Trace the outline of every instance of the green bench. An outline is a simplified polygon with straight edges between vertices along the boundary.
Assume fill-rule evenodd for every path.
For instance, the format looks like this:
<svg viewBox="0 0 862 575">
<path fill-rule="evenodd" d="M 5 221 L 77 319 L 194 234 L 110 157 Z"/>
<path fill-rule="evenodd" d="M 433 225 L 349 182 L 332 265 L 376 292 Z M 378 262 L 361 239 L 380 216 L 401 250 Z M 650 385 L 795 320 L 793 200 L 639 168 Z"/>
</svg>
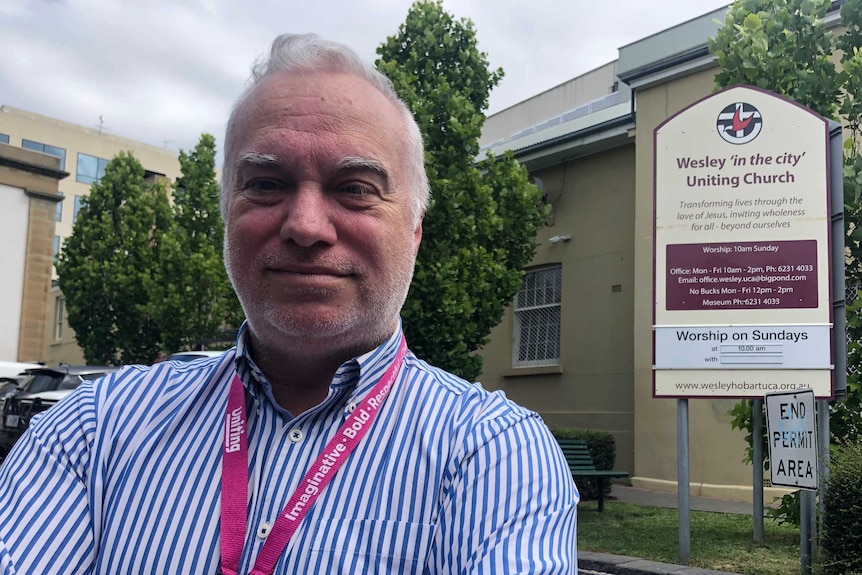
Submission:
<svg viewBox="0 0 862 575">
<path fill-rule="evenodd" d="M 595 479 L 598 495 L 598 511 L 604 511 L 604 490 L 606 482 L 609 478 L 623 478 L 628 476 L 628 472 L 617 470 L 596 470 L 594 463 L 588 447 L 585 441 L 580 439 L 557 439 L 574 478 L 581 477 Z"/>
</svg>

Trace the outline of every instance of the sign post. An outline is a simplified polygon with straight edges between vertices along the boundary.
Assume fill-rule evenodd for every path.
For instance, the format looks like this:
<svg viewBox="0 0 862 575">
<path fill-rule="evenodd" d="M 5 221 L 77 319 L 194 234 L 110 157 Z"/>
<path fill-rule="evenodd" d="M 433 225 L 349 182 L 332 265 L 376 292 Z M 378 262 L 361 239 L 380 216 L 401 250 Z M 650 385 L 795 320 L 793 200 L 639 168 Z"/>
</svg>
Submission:
<svg viewBox="0 0 862 575">
<path fill-rule="evenodd" d="M 761 400 L 767 393 L 808 389 L 819 399 L 834 399 L 834 339 L 845 335 L 833 332 L 832 267 L 844 238 L 833 233 L 836 228 L 830 185 L 839 157 L 833 159 L 835 126 L 811 110 L 779 95 L 748 86 L 736 86 L 715 93 L 676 113 L 655 129 L 654 332 L 653 398 L 739 398 Z M 761 505 L 754 509 L 755 539 L 763 532 L 762 481 L 753 481 L 754 501 Z M 687 498 L 680 497 L 680 551 L 687 556 L 689 535 L 681 527 L 689 524 Z M 678 456 L 687 458 L 688 418 L 678 418 Z M 688 461 L 677 461 L 678 468 L 688 471 Z M 687 474 L 679 474 L 678 481 L 687 481 Z M 690 486 L 679 484 L 679 493 Z"/>
<path fill-rule="evenodd" d="M 801 489 L 800 506 L 800 535 L 801 571 L 803 575 L 811 574 L 812 548 L 815 521 L 814 504 L 814 493 L 818 488 L 819 470 L 818 449 L 819 438 L 816 427 L 816 410 L 814 393 L 811 389 L 794 392 L 772 393 L 765 396 L 767 415 L 771 478 L 773 484 Z"/>
</svg>

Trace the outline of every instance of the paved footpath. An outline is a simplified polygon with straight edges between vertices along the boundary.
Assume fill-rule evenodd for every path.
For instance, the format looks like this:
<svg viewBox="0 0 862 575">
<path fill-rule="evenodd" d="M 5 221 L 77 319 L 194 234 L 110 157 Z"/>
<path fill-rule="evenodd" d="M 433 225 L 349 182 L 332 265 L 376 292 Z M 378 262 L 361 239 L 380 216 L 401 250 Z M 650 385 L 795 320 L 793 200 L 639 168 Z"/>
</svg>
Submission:
<svg viewBox="0 0 862 575">
<path fill-rule="evenodd" d="M 661 563 L 638 558 L 583 551 L 578 551 L 578 558 L 579 575 L 742 575 L 723 571 L 718 571 L 680 565 Z"/>
</svg>

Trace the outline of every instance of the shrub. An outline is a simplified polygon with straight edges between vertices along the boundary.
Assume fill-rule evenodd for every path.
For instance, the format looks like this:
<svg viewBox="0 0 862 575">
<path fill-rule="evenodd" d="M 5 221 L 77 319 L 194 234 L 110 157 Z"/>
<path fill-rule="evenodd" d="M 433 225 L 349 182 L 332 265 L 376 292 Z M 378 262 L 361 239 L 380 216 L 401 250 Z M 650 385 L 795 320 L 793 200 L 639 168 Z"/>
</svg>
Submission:
<svg viewBox="0 0 862 575">
<path fill-rule="evenodd" d="M 824 505 L 823 531 L 821 545 L 824 556 L 824 574 L 829 575 L 844 575 L 854 572 L 862 572 L 862 445 L 857 444 L 844 447 L 833 451 Z"/>
<path fill-rule="evenodd" d="M 588 447 L 595 466 L 597 470 L 609 470 L 614 468 L 616 453 L 615 439 L 612 433 L 605 431 L 590 430 L 569 428 L 555 428 L 550 429 L 556 439 L 583 439 Z M 577 485 L 582 500 L 597 500 L 597 492 L 594 480 L 584 478 L 579 481 Z M 605 495 L 609 494 L 611 487 L 610 482 L 606 482 Z"/>
</svg>

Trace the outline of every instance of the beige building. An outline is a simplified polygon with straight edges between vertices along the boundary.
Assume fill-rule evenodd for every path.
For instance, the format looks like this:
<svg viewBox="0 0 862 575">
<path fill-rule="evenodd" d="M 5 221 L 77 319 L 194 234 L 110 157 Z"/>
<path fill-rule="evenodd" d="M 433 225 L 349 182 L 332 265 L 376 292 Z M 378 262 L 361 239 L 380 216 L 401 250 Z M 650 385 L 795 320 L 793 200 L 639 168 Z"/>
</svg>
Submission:
<svg viewBox="0 0 862 575">
<path fill-rule="evenodd" d="M 3 272 L 0 276 L 0 316 L 4 329 L 0 335 L 0 361 L 44 361 L 46 336 L 50 331 L 48 304 L 51 290 L 56 207 L 62 200 L 59 190 L 60 182 L 69 175 L 62 170 L 60 159 L 0 143 L 0 199 L 4 208 L 0 211 L 0 240 L 3 246 Z"/>
<path fill-rule="evenodd" d="M 654 129 L 670 116 L 712 93 L 717 67 L 705 44 L 715 34 L 726 9 L 720 9 L 618 49 L 619 59 L 487 118 L 480 146 L 497 154 L 511 149 L 528 170 L 554 210 L 550 225 L 539 232 L 539 246 L 520 292 L 483 350 L 483 385 L 504 390 L 509 397 L 540 412 L 548 425 L 611 431 L 617 442 L 617 468 L 629 470 L 634 485 L 675 492 L 677 473 L 677 400 L 653 398 L 653 256 Z M 691 493 L 751 500 L 752 468 L 742 463 L 745 447 L 744 434 L 731 429 L 729 411 L 737 399 L 690 399 L 689 404 Z M 833 8 L 827 23 L 835 26 L 840 16 Z M 780 491 L 767 488 L 765 501 Z"/>
<path fill-rule="evenodd" d="M 69 236 L 83 198 L 88 195 L 91 185 L 101 177 L 108 162 L 121 151 L 131 152 L 142 164 L 148 177 L 158 178 L 165 177 L 173 181 L 179 176 L 179 164 L 176 156 L 172 151 L 47 117 L 6 106 L 0 106 L 0 143 L 30 152 L 27 157 L 40 157 L 53 163 L 55 172 L 68 174 L 51 193 L 58 194 L 59 201 L 51 201 L 53 229 L 49 242 L 50 248 L 49 256 L 50 261 L 59 251 L 65 238 Z M 55 282 L 49 282 L 45 309 L 47 324 L 40 353 L 36 355 L 28 349 L 26 354 L 13 357 L 9 344 L 5 347 L 0 346 L 0 360 L 40 360 L 52 365 L 61 361 L 74 364 L 84 363 L 83 355 L 65 318 L 65 301 Z M 14 252 L 21 252 L 16 258 L 30 258 L 29 245 L 25 251 L 19 249 L 27 227 L 21 217 L 23 200 L 9 193 L 3 204 L 2 217 L 16 220 L 9 228 L 15 230 Z M 28 302 L 32 294 L 22 275 L 6 281 L 22 285 L 23 296 L 17 295 L 17 301 Z M 9 285 L 2 293 L 4 306 L 16 301 L 15 286 Z M 50 264 L 49 279 L 56 279 L 56 274 Z M 31 215 L 28 226 L 33 227 L 33 219 Z"/>
</svg>

